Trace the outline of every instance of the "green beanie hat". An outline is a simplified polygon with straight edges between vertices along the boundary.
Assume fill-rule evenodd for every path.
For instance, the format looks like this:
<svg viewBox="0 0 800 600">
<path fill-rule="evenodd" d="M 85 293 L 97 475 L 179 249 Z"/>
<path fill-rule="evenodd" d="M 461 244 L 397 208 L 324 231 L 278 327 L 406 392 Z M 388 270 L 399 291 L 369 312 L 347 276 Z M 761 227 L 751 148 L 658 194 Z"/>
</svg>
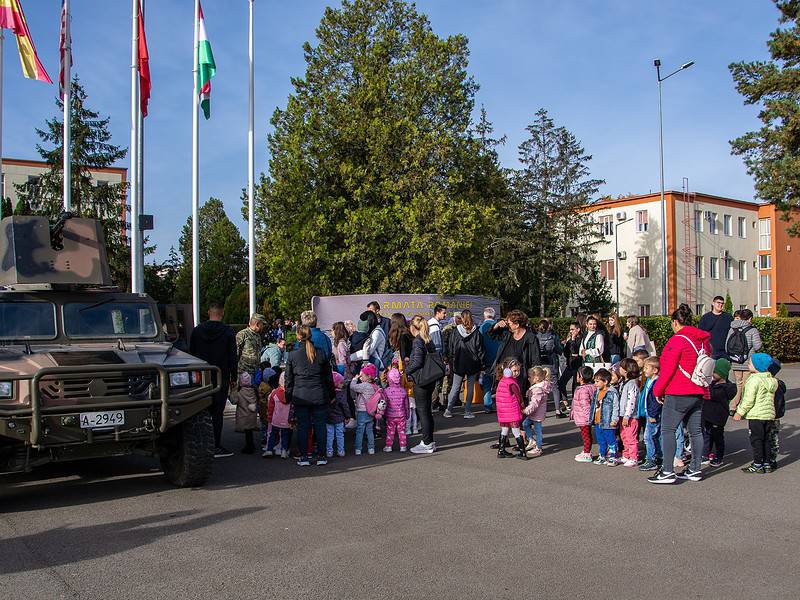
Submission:
<svg viewBox="0 0 800 600">
<path fill-rule="evenodd" d="M 725 358 L 718 358 L 715 362 L 714 372 L 720 376 L 724 380 L 728 380 L 729 375 L 731 368 L 731 364 L 729 360 Z"/>
</svg>

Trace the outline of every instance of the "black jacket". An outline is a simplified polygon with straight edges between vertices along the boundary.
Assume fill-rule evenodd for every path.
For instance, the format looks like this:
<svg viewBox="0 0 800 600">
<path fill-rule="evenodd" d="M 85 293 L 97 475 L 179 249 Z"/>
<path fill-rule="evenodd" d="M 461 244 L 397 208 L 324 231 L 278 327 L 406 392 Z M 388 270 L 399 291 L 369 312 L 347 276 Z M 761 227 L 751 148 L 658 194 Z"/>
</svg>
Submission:
<svg viewBox="0 0 800 600">
<path fill-rule="evenodd" d="M 727 421 L 729 414 L 729 405 L 731 400 L 735 397 L 737 391 L 736 384 L 729 382 L 719 383 L 714 380 L 709 387 L 710 395 L 710 399 L 703 402 L 701 412 L 703 420 L 719 426 L 724 426 Z"/>
<path fill-rule="evenodd" d="M 221 369 L 222 373 L 222 390 L 226 395 L 231 380 L 231 376 L 236 374 L 238 360 L 235 336 L 233 329 L 220 321 L 209 320 L 195 327 L 191 335 L 189 353 Z M 212 375 L 212 381 L 216 378 Z"/>
<path fill-rule="evenodd" d="M 423 339 L 419 336 L 416 336 L 413 341 L 409 364 L 405 372 L 405 374 L 413 380 L 413 374 L 423 368 L 429 352 L 436 352 L 436 348 L 433 342 L 425 343 Z"/>
<path fill-rule="evenodd" d="M 482 337 L 478 328 L 474 327 L 472 331 L 467 333 L 463 325 L 459 325 L 450 335 L 450 344 L 448 354 L 450 358 L 452 370 L 455 374 L 462 375 L 473 375 L 478 373 L 482 370 L 485 357 L 485 351 Z"/>
<path fill-rule="evenodd" d="M 536 334 L 528 327 L 522 339 L 524 340 L 522 361 L 523 361 L 523 373 L 526 382 L 527 380 L 527 370 L 534 366 L 540 365 L 540 352 L 538 340 Z M 506 351 L 508 346 L 512 339 L 512 333 L 506 328 L 497 328 L 490 331 L 490 336 L 500 341 L 493 369 L 496 369 L 497 363 L 503 356 Z"/>
<path fill-rule="evenodd" d="M 579 336 L 574 340 L 567 338 L 563 345 L 563 355 L 566 359 L 569 370 L 576 370 L 583 366 L 583 360 L 580 354 L 580 347 L 582 336 Z"/>
<path fill-rule="evenodd" d="M 606 346 L 604 349 L 604 358 L 607 354 L 609 362 L 612 355 L 619 355 L 621 359 L 626 357 L 626 351 L 627 347 L 625 339 L 622 335 L 617 335 L 610 331 L 606 336 Z"/>
<path fill-rule="evenodd" d="M 410 333 L 405 333 L 400 336 L 399 340 L 399 347 L 400 357 L 404 360 L 410 357 L 412 351 L 414 336 Z"/>
<path fill-rule="evenodd" d="M 288 402 L 298 406 L 319 406 L 328 405 L 335 396 L 335 391 L 329 359 L 321 352 L 317 352 L 313 363 L 308 361 L 305 348 L 303 347 L 291 352 L 288 357 L 285 373 L 285 395 Z"/>
</svg>

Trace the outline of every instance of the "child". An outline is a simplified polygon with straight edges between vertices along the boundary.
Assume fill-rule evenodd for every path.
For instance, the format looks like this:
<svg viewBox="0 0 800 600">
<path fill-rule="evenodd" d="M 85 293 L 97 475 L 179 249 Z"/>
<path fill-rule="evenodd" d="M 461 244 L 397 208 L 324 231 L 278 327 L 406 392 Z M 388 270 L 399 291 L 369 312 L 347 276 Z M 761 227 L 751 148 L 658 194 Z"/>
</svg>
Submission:
<svg viewBox="0 0 800 600">
<path fill-rule="evenodd" d="M 615 388 L 611 387 L 612 374 L 607 369 L 601 368 L 593 375 L 596 389 L 590 409 L 591 421 L 594 426 L 595 434 L 599 447 L 599 455 L 593 464 L 613 466 L 617 466 L 616 453 L 616 428 L 619 421 L 619 397 Z"/>
<path fill-rule="evenodd" d="M 278 386 L 269 395 L 267 405 L 268 420 L 270 424 L 267 444 L 262 456 L 266 458 L 279 455 L 284 459 L 288 459 L 291 434 L 290 414 L 291 406 L 286 402 L 284 384 L 284 375 L 282 372 L 278 381 Z M 280 440 L 280 452 L 276 446 L 278 436 Z"/>
<path fill-rule="evenodd" d="M 335 395 L 332 401 L 329 409 L 326 427 L 327 433 L 327 443 L 326 454 L 329 459 L 333 456 L 334 438 L 335 438 L 337 449 L 337 454 L 340 458 L 345 456 L 345 447 L 344 436 L 345 422 L 351 418 L 351 414 L 344 385 L 344 377 L 337 371 L 332 373 L 335 390 Z"/>
<path fill-rule="evenodd" d="M 407 452 L 406 421 L 409 417 L 410 405 L 407 391 L 402 384 L 402 376 L 399 370 L 393 368 L 388 371 L 387 379 L 389 384 L 386 390 L 387 404 L 384 414 L 386 425 L 386 436 L 384 452 L 391 452 L 395 433 L 397 434 L 401 452 Z"/>
<path fill-rule="evenodd" d="M 547 399 L 552 386 L 550 379 L 550 369 L 537 366 L 529 369 L 528 375 L 530 386 L 526 394 L 528 403 L 523 412 L 526 417 L 522 424 L 529 442 L 526 448 L 529 458 L 542 455 L 542 423 L 546 415 Z M 535 440 L 533 430 L 535 428 Z"/>
<path fill-rule="evenodd" d="M 778 387 L 775 393 L 775 407 L 776 415 L 770 438 L 770 449 L 771 453 L 769 463 L 773 470 L 778 469 L 777 460 L 780 448 L 780 439 L 779 435 L 780 425 L 780 421 L 785 415 L 785 397 L 787 389 L 785 382 L 777 378 L 777 374 L 781 371 L 782 366 L 781 362 L 773 358 L 773 362 L 769 370 L 778 383 Z"/>
<path fill-rule="evenodd" d="M 235 431 L 245 433 L 245 445 L 241 452 L 244 454 L 252 454 L 256 451 L 253 436 L 253 432 L 259 430 L 258 411 L 258 399 L 256 390 L 252 385 L 252 380 L 249 372 L 242 372 L 238 381 L 238 389 L 230 395 L 230 399 L 231 403 L 236 405 L 235 422 Z"/>
<path fill-rule="evenodd" d="M 646 423 L 644 433 L 644 439 L 646 451 L 646 457 L 644 462 L 638 469 L 643 472 L 657 470 L 663 461 L 663 456 L 661 444 L 661 418 L 662 404 L 657 401 L 653 393 L 653 387 L 658 377 L 660 366 L 658 357 L 650 357 L 644 360 L 643 374 L 646 379 L 640 393 L 640 402 L 644 402 Z"/>
<path fill-rule="evenodd" d="M 769 462 L 771 456 L 770 439 L 775 417 L 774 398 L 778 385 L 777 381 L 768 370 L 773 361 L 770 355 L 758 352 L 752 355 L 748 365 L 751 374 L 745 382 L 741 400 L 736 409 L 734 420 L 748 419 L 751 445 L 753 449 L 753 463 L 749 466 L 742 469 L 745 473 L 771 473 L 773 469 Z"/>
<path fill-rule="evenodd" d="M 505 360 L 502 365 L 498 365 L 496 376 L 498 380 L 496 396 L 497 417 L 500 428 L 497 457 L 504 458 L 514 456 L 505 450 L 509 429 L 517 442 L 518 458 L 528 459 L 520 429 L 522 418 L 521 406 L 523 401 L 520 388 L 517 379 L 520 374 L 522 366 L 516 359 Z"/>
<path fill-rule="evenodd" d="M 353 379 L 350 384 L 350 389 L 356 396 L 356 417 L 357 423 L 355 441 L 355 455 L 362 455 L 363 437 L 366 432 L 367 438 L 368 454 L 373 455 L 375 450 L 374 420 L 367 411 L 367 404 L 377 388 L 374 382 L 377 377 L 377 368 L 370 363 L 365 363 L 361 369 L 358 377 Z"/>
<path fill-rule="evenodd" d="M 633 354 L 633 358 L 636 362 L 641 371 L 643 369 L 646 359 L 650 357 L 649 352 L 643 348 L 638 348 Z"/>
<path fill-rule="evenodd" d="M 736 395 L 736 385 L 728 381 L 731 364 L 727 358 L 720 358 L 716 360 L 711 383 L 709 387 L 710 399 L 702 403 L 702 420 L 703 440 L 704 444 L 702 458 L 702 463 L 715 467 L 721 466 L 725 451 L 724 428 L 729 415 L 729 404 Z"/>
<path fill-rule="evenodd" d="M 621 392 L 621 387 L 624 382 L 621 377 L 620 374 L 619 364 L 615 364 L 610 367 L 611 378 L 610 387 L 612 387 L 616 390 L 618 394 Z"/>
<path fill-rule="evenodd" d="M 638 467 L 638 429 L 639 425 L 638 414 L 639 380 L 640 370 L 635 360 L 630 358 L 625 358 L 620 363 L 620 375 L 623 382 L 620 397 L 620 416 L 622 420 L 620 431 L 620 436 L 623 444 L 622 465 L 626 467 Z"/>
<path fill-rule="evenodd" d="M 588 463 L 592 462 L 592 442 L 590 413 L 592 400 L 595 392 L 595 387 L 593 383 L 593 370 L 589 367 L 585 366 L 578 369 L 577 378 L 579 385 L 574 391 L 569 417 L 579 427 L 583 444 L 583 451 L 574 457 L 576 461 Z"/>
</svg>

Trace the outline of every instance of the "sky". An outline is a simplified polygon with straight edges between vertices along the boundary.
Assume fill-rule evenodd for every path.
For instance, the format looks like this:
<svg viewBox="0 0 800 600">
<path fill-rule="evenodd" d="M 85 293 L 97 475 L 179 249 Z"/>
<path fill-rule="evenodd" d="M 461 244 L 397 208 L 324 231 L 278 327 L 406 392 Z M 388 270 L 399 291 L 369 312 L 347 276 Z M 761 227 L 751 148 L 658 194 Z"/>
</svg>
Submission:
<svg viewBox="0 0 800 600">
<path fill-rule="evenodd" d="M 753 201 L 753 183 L 740 158 L 731 155 L 728 141 L 759 126 L 756 107 L 744 105 L 727 68 L 731 62 L 768 59 L 766 40 L 777 25 L 778 12 L 771 0 L 707 0 L 703 2 L 614 0 L 421 0 L 416 3 L 438 35 L 464 34 L 470 41 L 470 73 L 479 85 L 475 107 L 485 106 L 497 136 L 508 136 L 499 158 L 505 167 L 517 165 L 517 150 L 538 108 L 546 108 L 557 124 L 572 130 L 591 157 L 591 176 L 605 180 L 599 194 L 615 196 L 659 191 L 658 96 L 653 58 L 660 58 L 666 73 L 693 59 L 695 65 L 664 82 L 665 188 L 681 190 L 684 176 L 694 191 Z M 146 4 L 148 42 L 153 90 L 145 126 L 145 212 L 155 214 L 155 260 L 164 260 L 191 211 L 192 0 L 149 0 Z M 218 71 L 212 83 L 212 119 L 200 123 L 200 199 L 221 198 L 228 214 L 247 238 L 239 197 L 247 182 L 247 0 L 203 0 L 203 12 Z M 111 120 L 112 142 L 127 148 L 130 144 L 130 72 L 131 4 L 130 0 L 72 0 L 73 66 L 87 92 L 89 106 Z M 284 107 L 292 89 L 290 78 L 304 75 L 303 42 L 312 42 L 326 5 L 339 6 L 339 2 L 255 0 L 255 176 L 268 169 L 267 135 L 273 110 Z M 3 156 L 36 160 L 36 128 L 55 115 L 58 87 L 23 79 L 13 38 L 6 32 L 4 67 Z M 58 34 L 61 0 L 21 0 L 40 59 L 56 83 L 59 70 Z"/>
</svg>

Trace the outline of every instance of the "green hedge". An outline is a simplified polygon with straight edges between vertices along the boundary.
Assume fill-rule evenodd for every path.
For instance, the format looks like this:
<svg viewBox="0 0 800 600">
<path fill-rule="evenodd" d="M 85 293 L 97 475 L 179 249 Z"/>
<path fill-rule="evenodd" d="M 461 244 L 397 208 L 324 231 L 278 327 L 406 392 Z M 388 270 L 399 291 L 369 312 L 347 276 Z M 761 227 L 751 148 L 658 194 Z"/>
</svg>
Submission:
<svg viewBox="0 0 800 600">
<path fill-rule="evenodd" d="M 753 324 L 760 332 L 764 346 L 763 350 L 779 360 L 786 362 L 800 361 L 800 318 L 758 317 L 754 317 Z M 668 317 L 658 316 L 651 317 L 640 317 L 640 323 L 646 330 L 660 352 L 672 334 L 671 321 Z M 562 339 L 566 338 L 570 324 L 575 320 L 571 318 L 553 318 L 553 323 L 556 330 Z"/>
</svg>

